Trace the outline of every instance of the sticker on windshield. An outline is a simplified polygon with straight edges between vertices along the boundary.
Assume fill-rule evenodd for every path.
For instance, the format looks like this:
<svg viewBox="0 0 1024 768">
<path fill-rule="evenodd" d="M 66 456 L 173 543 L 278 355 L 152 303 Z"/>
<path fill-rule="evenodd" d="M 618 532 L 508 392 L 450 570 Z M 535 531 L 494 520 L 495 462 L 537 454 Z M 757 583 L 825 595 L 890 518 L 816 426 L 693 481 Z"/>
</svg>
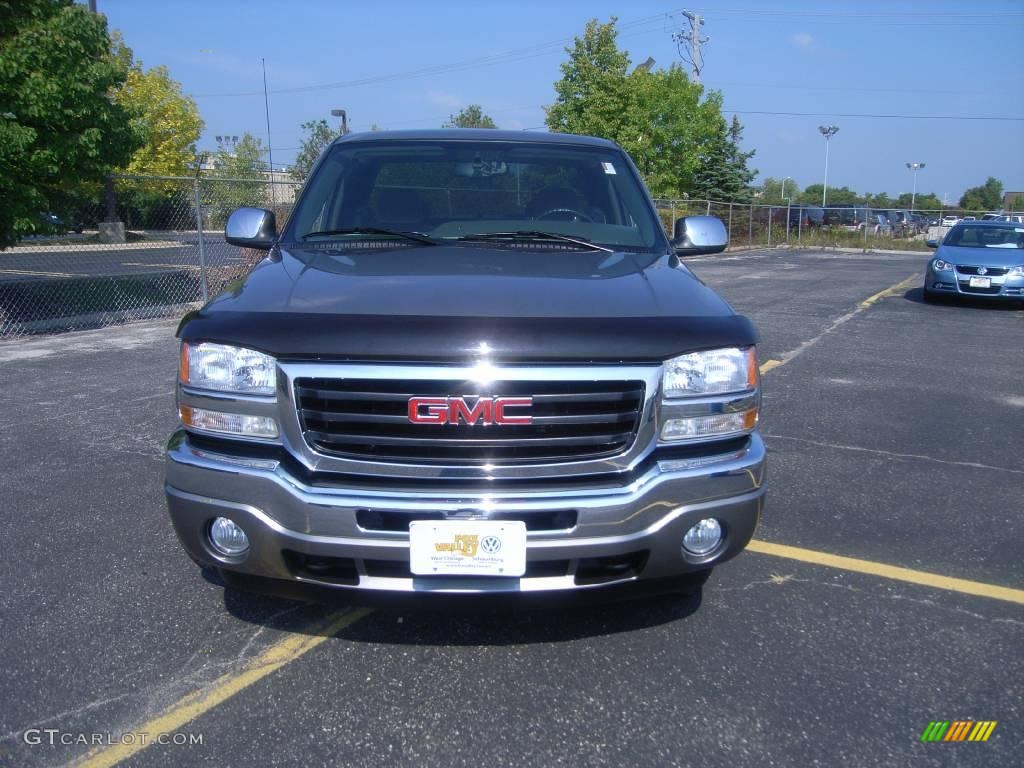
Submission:
<svg viewBox="0 0 1024 768">
<path fill-rule="evenodd" d="M 609 162 L 602 162 L 601 164 L 604 171 L 607 174 L 615 175 L 617 173 L 613 164 Z"/>
</svg>

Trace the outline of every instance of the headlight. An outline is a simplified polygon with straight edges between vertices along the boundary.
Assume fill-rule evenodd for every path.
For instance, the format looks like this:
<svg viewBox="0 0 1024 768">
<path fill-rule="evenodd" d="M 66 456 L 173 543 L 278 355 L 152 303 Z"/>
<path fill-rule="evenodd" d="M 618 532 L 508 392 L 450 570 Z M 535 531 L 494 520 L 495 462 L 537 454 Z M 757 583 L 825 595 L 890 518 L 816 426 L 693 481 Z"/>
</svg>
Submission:
<svg viewBox="0 0 1024 768">
<path fill-rule="evenodd" d="M 952 264 L 941 259 L 935 259 L 932 264 L 933 269 L 937 272 L 948 271 L 952 271 L 953 267 Z"/>
<path fill-rule="evenodd" d="M 1024 276 L 1024 265 L 1020 265 L 1012 267 L 1008 274 L 1009 277 L 1019 277 Z"/>
<path fill-rule="evenodd" d="M 665 364 L 663 378 L 663 392 L 665 398 L 725 394 L 756 389 L 758 373 L 755 348 L 743 348 L 728 348 L 688 354 L 668 360 Z"/>
<path fill-rule="evenodd" d="M 274 395 L 276 383 L 276 363 L 275 358 L 253 350 L 205 342 L 197 344 L 182 343 L 179 377 L 182 384 L 197 388 L 252 395 Z"/>
</svg>

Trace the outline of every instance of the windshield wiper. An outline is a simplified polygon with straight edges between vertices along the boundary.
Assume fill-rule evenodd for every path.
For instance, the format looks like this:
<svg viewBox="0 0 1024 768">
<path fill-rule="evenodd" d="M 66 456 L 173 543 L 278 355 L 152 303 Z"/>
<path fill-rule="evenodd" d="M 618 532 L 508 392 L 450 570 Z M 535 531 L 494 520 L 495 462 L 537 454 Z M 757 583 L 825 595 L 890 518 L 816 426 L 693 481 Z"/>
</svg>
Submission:
<svg viewBox="0 0 1024 768">
<path fill-rule="evenodd" d="M 517 240 L 515 239 L 544 240 L 573 244 L 583 249 L 613 253 L 613 249 L 595 244 L 586 239 L 570 237 L 562 234 L 531 230 L 520 230 L 522 231 L 494 232 L 464 235 L 454 239 L 460 241 Z"/>
<path fill-rule="evenodd" d="M 401 231 L 375 227 L 351 227 L 310 232 L 302 235 L 300 239 L 304 241 L 310 238 L 320 236 L 347 235 L 384 235 L 402 238 L 426 245 L 441 245 L 437 240 L 417 232 Z"/>
</svg>

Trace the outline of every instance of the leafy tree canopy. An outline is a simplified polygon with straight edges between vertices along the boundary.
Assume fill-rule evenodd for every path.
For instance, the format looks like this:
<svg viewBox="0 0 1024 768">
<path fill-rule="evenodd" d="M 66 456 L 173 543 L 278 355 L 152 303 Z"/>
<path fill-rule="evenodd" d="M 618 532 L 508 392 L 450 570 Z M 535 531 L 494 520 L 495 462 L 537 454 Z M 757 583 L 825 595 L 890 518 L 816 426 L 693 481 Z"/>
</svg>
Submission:
<svg viewBox="0 0 1024 768">
<path fill-rule="evenodd" d="M 854 191 L 845 186 L 841 187 L 835 187 L 829 186 L 826 201 L 828 205 L 843 204 L 858 204 L 863 202 L 862 198 Z M 823 184 L 811 184 L 805 188 L 799 196 L 800 202 L 807 204 L 820 206 L 822 202 Z"/>
<path fill-rule="evenodd" d="M 1001 209 L 1003 196 L 1003 184 L 994 177 L 989 177 L 983 185 L 968 189 L 960 199 L 959 207 L 967 211 L 997 211 Z"/>
<path fill-rule="evenodd" d="M 301 127 L 304 133 L 301 143 L 300 150 L 292 166 L 291 175 L 295 180 L 300 181 L 304 180 L 325 148 L 341 135 L 341 129 L 331 127 L 325 119 L 320 119 L 303 123 Z M 376 126 L 371 126 L 371 130 L 376 130 Z"/>
<path fill-rule="evenodd" d="M 758 201 L 763 204 L 786 203 L 791 201 L 795 203 L 799 201 L 800 193 L 800 188 L 797 182 L 791 177 L 785 177 L 785 184 L 783 188 L 783 180 L 772 177 L 765 177 L 761 185 L 761 194 Z"/>
<path fill-rule="evenodd" d="M 912 193 L 901 193 L 896 200 L 895 207 L 903 209 L 912 209 L 922 211 L 941 211 L 944 207 L 940 198 L 933 193 L 922 193 L 918 192 L 915 197 Z"/>
<path fill-rule="evenodd" d="M 87 182 L 97 183 L 114 168 L 126 166 L 143 141 L 132 121 L 133 114 L 113 96 L 127 79 L 129 66 L 112 49 L 105 18 L 70 0 L 20 0 L 0 3 L 0 201 L 0 248 L 13 244 L 19 231 L 31 231 L 41 212 L 50 209 L 50 201 L 71 188 Z"/>
<path fill-rule="evenodd" d="M 131 63 L 125 83 L 116 93 L 115 100 L 133 115 L 136 133 L 146 141 L 132 156 L 124 171 L 129 174 L 178 176 L 186 175 L 196 158 L 196 145 L 204 126 L 197 106 L 192 98 L 183 94 L 180 83 L 172 78 L 166 66 L 160 65 L 145 72 L 140 61 Z M 131 61 L 131 51 L 120 44 L 120 36 L 115 32 L 115 50 L 121 59 Z"/>
<path fill-rule="evenodd" d="M 445 128 L 478 128 L 495 129 L 498 127 L 491 117 L 482 111 L 482 107 L 477 104 L 471 104 L 464 108 L 457 114 L 451 115 L 448 121 L 441 126 Z"/>
<path fill-rule="evenodd" d="M 754 175 L 745 165 L 753 153 L 743 153 L 739 147 L 742 129 L 737 119 L 728 124 L 721 113 L 721 94 L 714 91 L 706 93 L 700 85 L 691 82 L 679 64 L 653 71 L 641 67 L 630 72 L 630 55 L 617 47 L 616 18 L 605 24 L 593 19 L 567 50 L 569 57 L 561 66 L 562 78 L 554 84 L 556 100 L 547 110 L 547 126 L 553 131 L 601 136 L 616 141 L 631 155 L 653 195 L 658 197 L 705 196 L 732 200 L 740 196 Z"/>
</svg>

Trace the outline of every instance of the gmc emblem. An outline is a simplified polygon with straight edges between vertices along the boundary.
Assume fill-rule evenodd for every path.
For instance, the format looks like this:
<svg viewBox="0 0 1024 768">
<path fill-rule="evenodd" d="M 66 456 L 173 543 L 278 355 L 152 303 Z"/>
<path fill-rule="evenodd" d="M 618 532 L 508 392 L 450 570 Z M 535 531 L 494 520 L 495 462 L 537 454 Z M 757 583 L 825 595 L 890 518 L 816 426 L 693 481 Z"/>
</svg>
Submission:
<svg viewBox="0 0 1024 768">
<path fill-rule="evenodd" d="M 532 416 L 528 414 L 510 414 L 508 409 L 517 409 L 532 406 L 532 397 L 479 397 L 471 407 L 464 397 L 413 397 L 408 400 L 408 418 L 411 423 L 437 425 L 451 424 L 456 425 L 462 423 L 469 425 L 527 425 L 532 423 Z"/>
</svg>

